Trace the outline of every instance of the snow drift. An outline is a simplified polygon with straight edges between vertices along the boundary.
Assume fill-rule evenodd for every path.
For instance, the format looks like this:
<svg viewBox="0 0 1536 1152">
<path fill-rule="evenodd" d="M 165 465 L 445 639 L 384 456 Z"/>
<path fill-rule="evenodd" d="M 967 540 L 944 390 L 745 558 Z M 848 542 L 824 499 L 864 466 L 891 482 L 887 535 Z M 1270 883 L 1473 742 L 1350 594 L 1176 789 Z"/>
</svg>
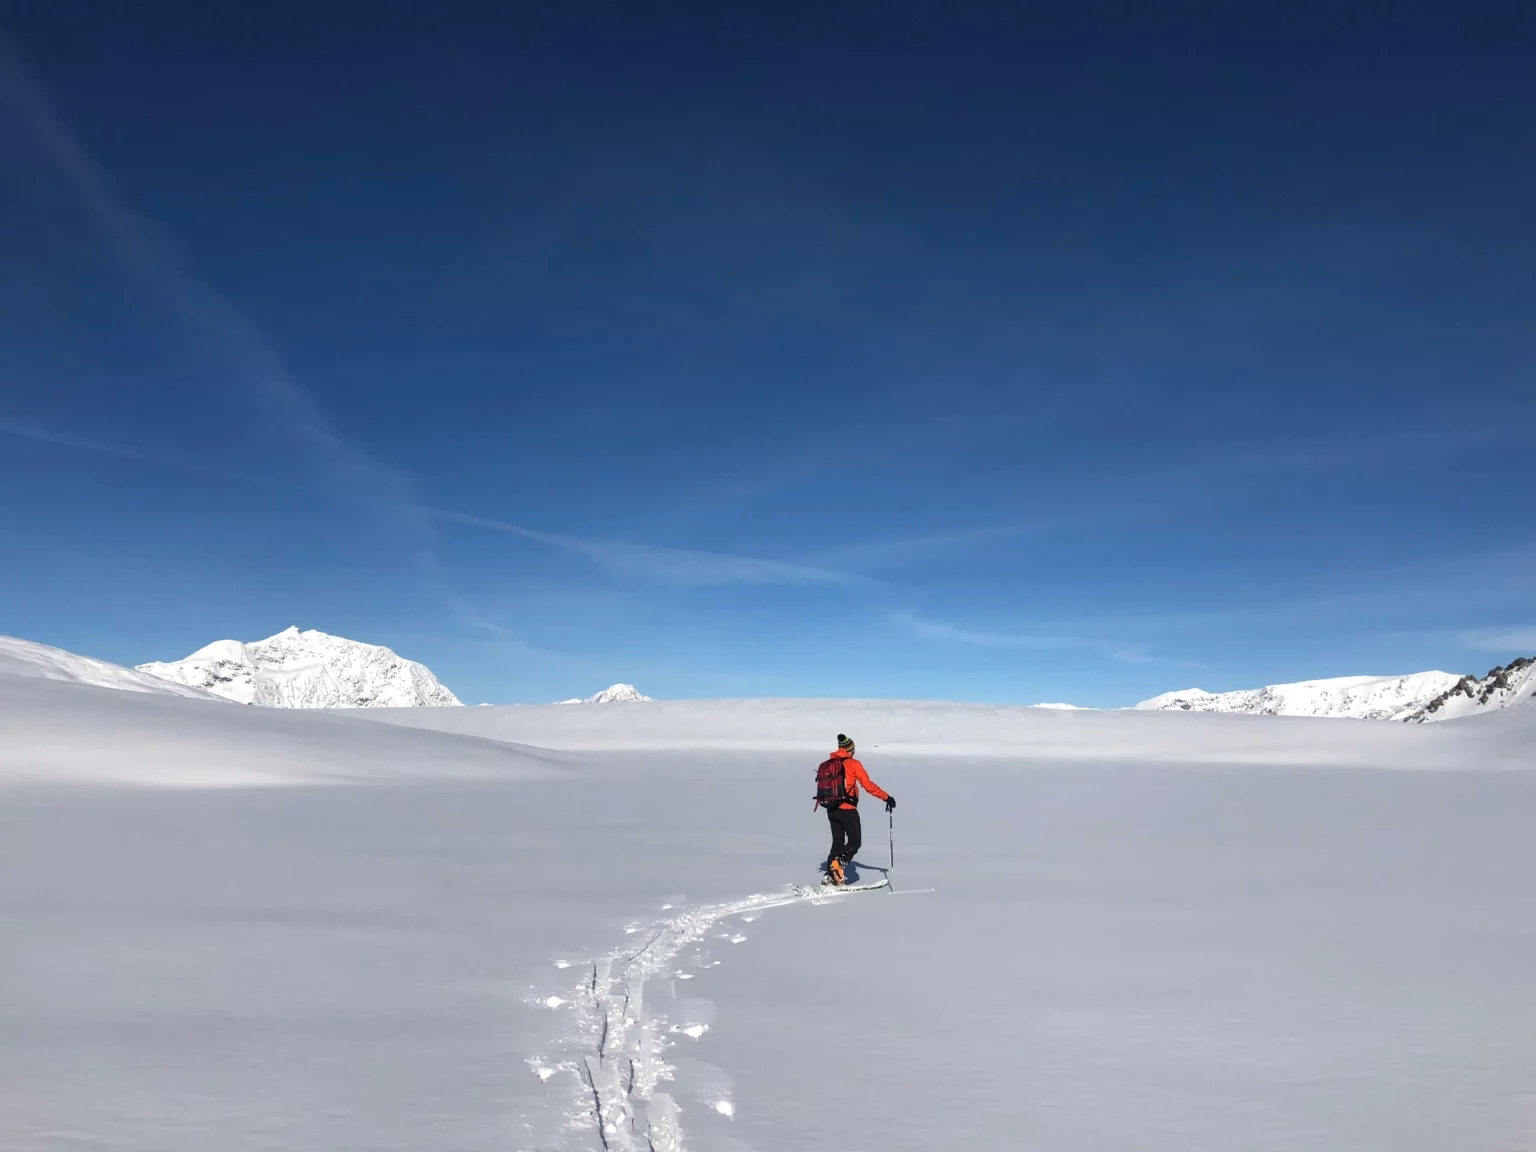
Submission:
<svg viewBox="0 0 1536 1152">
<path fill-rule="evenodd" d="M 423 665 L 403 658 L 386 647 L 367 644 L 313 630 L 301 632 L 294 626 L 264 640 L 248 643 L 231 640 L 215 641 L 180 661 L 139 664 L 138 671 L 174 683 L 191 686 L 240 703 L 289 708 L 331 708 L 461 706 L 461 702 Z"/>
</svg>

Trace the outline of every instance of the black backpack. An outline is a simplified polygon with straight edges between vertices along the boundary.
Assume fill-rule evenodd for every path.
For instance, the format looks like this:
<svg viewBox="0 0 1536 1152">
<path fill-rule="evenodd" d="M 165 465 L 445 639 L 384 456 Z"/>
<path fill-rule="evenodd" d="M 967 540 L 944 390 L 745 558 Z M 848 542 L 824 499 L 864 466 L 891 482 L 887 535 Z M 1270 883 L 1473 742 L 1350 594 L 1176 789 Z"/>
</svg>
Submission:
<svg viewBox="0 0 1536 1152">
<path fill-rule="evenodd" d="M 848 791 L 846 777 L 846 759 L 833 757 L 820 764 L 816 772 L 816 804 L 831 809 L 839 808 L 844 803 L 857 804 L 857 793 Z"/>
</svg>

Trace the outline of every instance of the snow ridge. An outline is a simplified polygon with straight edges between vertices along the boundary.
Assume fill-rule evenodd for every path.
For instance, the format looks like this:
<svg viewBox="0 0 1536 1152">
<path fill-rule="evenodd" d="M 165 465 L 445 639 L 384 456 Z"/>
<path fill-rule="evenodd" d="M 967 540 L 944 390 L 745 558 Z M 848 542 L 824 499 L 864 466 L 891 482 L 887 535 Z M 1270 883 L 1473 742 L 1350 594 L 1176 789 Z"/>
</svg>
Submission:
<svg viewBox="0 0 1536 1152">
<path fill-rule="evenodd" d="M 589 697 L 569 699 L 557 702 L 563 704 L 596 704 L 619 703 L 652 702 L 652 698 L 641 694 L 633 685 L 620 682 L 613 685 Z"/>
<path fill-rule="evenodd" d="M 294 626 L 275 635 L 249 644 L 225 639 L 208 645 L 180 661 L 139 664 L 138 671 L 171 683 L 190 686 L 239 703 L 291 708 L 365 708 L 461 706 L 461 702 L 423 665 L 400 657 L 387 647 L 367 644 L 313 630 L 301 632 Z"/>
<path fill-rule="evenodd" d="M 602 1152 L 684 1152 L 680 1105 L 660 1084 L 675 1081 L 677 1071 L 666 1055 L 684 1037 L 697 1041 L 708 1029 L 708 1024 L 694 1020 L 671 1021 L 646 1005 L 646 982 L 659 974 L 687 981 L 693 974 L 675 971 L 675 960 L 685 948 L 701 942 L 729 917 L 740 916 L 749 923 L 766 910 L 798 903 L 824 904 L 851 895 L 833 888 L 791 886 L 779 893 L 761 893 L 722 903 L 693 907 L 645 928 L 631 924 L 626 933 L 645 937 L 643 944 L 610 952 L 594 960 L 570 995 L 533 998 L 534 1006 L 574 1012 L 575 1052 L 553 1063 L 534 1056 L 526 1062 L 542 1081 L 562 1072 L 579 1083 L 571 1118 L 580 1127 L 592 1131 Z M 733 1118 L 735 1109 L 727 1094 L 706 1102 L 716 1113 Z M 733 945 L 747 940 L 738 930 L 719 934 Z M 705 968 L 719 964 L 699 956 L 695 959 Z"/>
<path fill-rule="evenodd" d="M 1134 705 L 1137 710 L 1173 710 L 1387 720 L 1406 720 L 1458 683 L 1458 676 L 1440 671 L 1432 671 L 1402 676 L 1362 676 L 1330 678 L 1215 694 L 1195 688 L 1166 693 Z"/>
<path fill-rule="evenodd" d="M 1483 678 L 1466 676 L 1416 710 L 1400 718 L 1406 721 L 1418 723 L 1455 718 L 1505 708 L 1521 702 L 1536 700 L 1536 657 L 1525 657 L 1512 661 L 1509 665 L 1493 667 Z"/>
<path fill-rule="evenodd" d="M 140 671 L 99 659 L 80 655 L 55 647 L 8 636 L 0 636 L 0 674 L 78 683 L 134 692 L 212 700 L 217 697 L 199 688 L 166 681 Z"/>
</svg>

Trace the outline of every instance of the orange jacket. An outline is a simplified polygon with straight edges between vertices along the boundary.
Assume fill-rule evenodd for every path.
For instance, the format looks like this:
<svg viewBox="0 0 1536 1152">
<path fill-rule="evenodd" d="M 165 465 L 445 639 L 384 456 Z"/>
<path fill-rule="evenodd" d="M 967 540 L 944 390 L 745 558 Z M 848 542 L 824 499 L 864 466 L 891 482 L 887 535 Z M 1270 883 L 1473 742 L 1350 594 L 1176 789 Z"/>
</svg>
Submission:
<svg viewBox="0 0 1536 1152">
<path fill-rule="evenodd" d="M 888 794 L 871 780 L 863 765 L 848 752 L 839 749 L 831 754 L 831 758 L 844 760 L 846 792 L 851 796 L 856 797 L 860 786 L 871 795 L 882 801 L 888 799 Z M 843 809 L 856 809 L 856 803 L 846 802 L 839 806 Z"/>
</svg>

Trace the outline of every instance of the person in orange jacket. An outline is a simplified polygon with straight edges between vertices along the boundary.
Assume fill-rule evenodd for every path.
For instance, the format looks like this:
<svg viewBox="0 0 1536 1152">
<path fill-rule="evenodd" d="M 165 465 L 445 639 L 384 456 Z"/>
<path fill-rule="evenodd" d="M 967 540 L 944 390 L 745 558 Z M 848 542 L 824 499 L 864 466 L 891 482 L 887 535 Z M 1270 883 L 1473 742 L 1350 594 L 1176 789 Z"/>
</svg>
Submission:
<svg viewBox="0 0 1536 1152">
<path fill-rule="evenodd" d="M 862 763 L 854 758 L 855 744 L 846 734 L 838 734 L 837 747 L 827 763 L 840 762 L 843 773 L 843 797 L 841 802 L 818 799 L 818 804 L 826 806 L 832 838 L 831 850 L 825 867 L 827 884 L 842 885 L 847 882 L 845 868 L 858 852 L 862 841 L 861 823 L 857 805 L 861 787 L 875 798 L 884 801 L 887 812 L 894 811 L 896 800 L 872 781 Z"/>
</svg>

